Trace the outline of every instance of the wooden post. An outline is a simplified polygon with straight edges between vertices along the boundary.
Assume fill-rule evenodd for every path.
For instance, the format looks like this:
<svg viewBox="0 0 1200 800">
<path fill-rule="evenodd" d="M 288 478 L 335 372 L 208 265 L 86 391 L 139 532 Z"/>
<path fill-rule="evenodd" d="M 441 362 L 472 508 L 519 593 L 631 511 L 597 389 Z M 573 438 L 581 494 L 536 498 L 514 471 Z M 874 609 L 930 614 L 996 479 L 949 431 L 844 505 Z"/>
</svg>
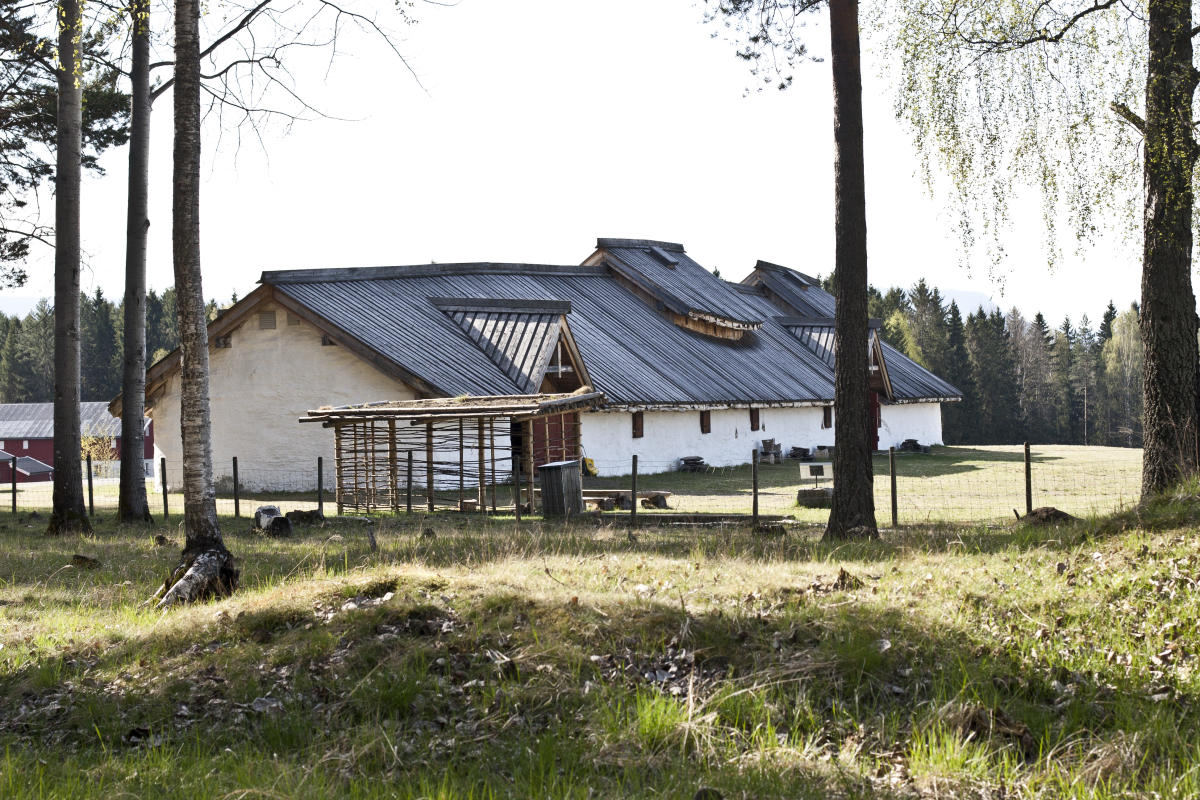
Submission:
<svg viewBox="0 0 1200 800">
<path fill-rule="evenodd" d="M 163 502 L 163 512 L 164 522 L 169 521 L 168 487 L 167 476 L 167 461 L 165 457 L 161 457 L 160 462 L 160 475 L 162 488 Z"/>
<path fill-rule="evenodd" d="M 17 457 L 13 456 L 10 461 L 11 477 L 11 509 L 14 516 L 17 511 Z"/>
<path fill-rule="evenodd" d="M 324 516 L 323 511 L 324 480 L 323 477 L 323 457 L 318 456 L 317 461 L 317 496 L 318 514 L 322 517 Z"/>
<path fill-rule="evenodd" d="M 491 454 L 491 504 L 493 513 L 497 513 L 497 481 L 495 439 L 495 418 L 489 418 L 489 435 Z"/>
<path fill-rule="evenodd" d="M 89 516 L 94 518 L 93 474 L 92 473 L 93 468 L 92 461 L 92 455 L 88 452 L 86 459 L 87 477 Z"/>
<path fill-rule="evenodd" d="M 413 495 L 412 491 L 413 471 L 413 450 L 407 451 L 406 494 L 406 513 L 412 514 L 412 499 Z"/>
<path fill-rule="evenodd" d="M 1031 465 L 1030 446 L 1027 440 L 1024 444 L 1024 461 L 1025 483 L 1025 497 L 1026 515 L 1031 514 L 1033 509 L 1032 494 Z"/>
<path fill-rule="evenodd" d="M 342 428 L 338 426 L 335 430 L 335 499 L 337 516 L 341 516 L 343 512 L 343 506 L 342 491 L 344 475 L 343 466 L 343 447 Z"/>
<path fill-rule="evenodd" d="M 464 426 L 464 422 L 461 418 L 458 423 L 459 462 L 458 466 L 459 478 L 459 490 L 458 507 L 460 511 L 463 509 L 463 502 L 465 498 L 465 444 L 464 439 L 465 433 Z"/>
<path fill-rule="evenodd" d="M 434 484 L 433 438 L 433 423 L 431 421 L 426 423 L 426 466 L 427 472 L 426 476 L 427 508 L 429 512 L 435 511 Z"/>
<path fill-rule="evenodd" d="M 477 440 L 478 480 L 477 505 L 479 511 L 482 512 L 486 511 L 487 500 L 485 487 L 486 485 L 486 456 L 484 432 L 484 422 L 482 417 L 477 420 Z"/>
<path fill-rule="evenodd" d="M 759 521 L 759 453 L 756 447 L 752 452 L 752 525 L 757 528 Z"/>
<path fill-rule="evenodd" d="M 898 512 L 897 479 L 896 470 L 895 451 L 895 447 L 889 447 L 890 499 L 891 497 L 891 512 L 892 528 L 898 528 Z"/>
<path fill-rule="evenodd" d="M 631 524 L 636 521 L 638 502 L 637 477 L 638 477 L 638 457 L 635 453 L 632 457 L 631 472 L 630 517 Z"/>
<path fill-rule="evenodd" d="M 526 480 L 528 488 L 527 493 L 531 514 L 535 512 L 536 508 L 534 486 L 534 470 L 535 466 L 533 448 L 534 440 L 532 420 L 527 420 L 522 427 L 525 440 L 523 449 L 524 469 L 527 474 Z"/>
<path fill-rule="evenodd" d="M 396 434 L 396 419 L 388 419 L 389 433 L 388 452 L 389 464 L 389 475 L 391 499 L 391 506 L 393 513 L 397 513 L 399 509 L 398 470 L 398 458 Z"/>
<path fill-rule="evenodd" d="M 521 460 L 514 457 L 511 459 L 513 463 L 513 491 L 515 507 L 515 519 L 518 524 L 521 522 L 521 507 L 522 503 L 521 492 Z"/>
<path fill-rule="evenodd" d="M 239 482 L 238 459 L 235 455 L 232 460 L 233 493 L 235 518 L 240 517 L 240 503 Z"/>
</svg>

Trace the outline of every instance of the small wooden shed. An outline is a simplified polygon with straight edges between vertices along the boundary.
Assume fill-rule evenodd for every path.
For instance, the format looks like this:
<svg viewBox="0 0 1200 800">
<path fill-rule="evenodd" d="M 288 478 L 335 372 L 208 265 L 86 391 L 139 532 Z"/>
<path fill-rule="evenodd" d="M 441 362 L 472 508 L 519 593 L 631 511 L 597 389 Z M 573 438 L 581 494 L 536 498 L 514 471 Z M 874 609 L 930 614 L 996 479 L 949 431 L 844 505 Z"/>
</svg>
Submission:
<svg viewBox="0 0 1200 800">
<path fill-rule="evenodd" d="M 535 498 L 533 482 L 538 464 L 581 458 L 579 412 L 605 404 L 604 394 L 587 387 L 572 393 L 440 398 L 321 408 L 307 412 L 301 423 L 317 422 L 334 430 L 337 513 L 350 509 L 362 512 L 412 510 L 415 502 L 433 512 L 438 506 L 469 510 L 499 509 L 510 505 L 498 498 L 497 486 L 510 484 L 516 489 L 519 476 L 527 494 L 524 504 L 532 508 Z M 515 506 L 517 494 L 510 495 Z"/>
</svg>

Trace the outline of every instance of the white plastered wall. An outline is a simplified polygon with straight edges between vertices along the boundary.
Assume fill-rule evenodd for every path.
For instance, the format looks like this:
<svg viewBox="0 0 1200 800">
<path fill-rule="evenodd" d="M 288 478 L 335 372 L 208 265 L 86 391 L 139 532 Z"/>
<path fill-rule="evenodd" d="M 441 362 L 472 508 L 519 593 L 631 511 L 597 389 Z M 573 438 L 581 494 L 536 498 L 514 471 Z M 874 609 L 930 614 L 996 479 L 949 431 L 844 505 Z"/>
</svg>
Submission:
<svg viewBox="0 0 1200 800">
<path fill-rule="evenodd" d="M 238 457 L 240 483 L 248 489 L 306 490 L 315 488 L 317 457 L 324 457 L 325 486 L 334 486 L 334 433 L 320 425 L 297 423 L 307 411 L 325 405 L 339 405 L 416 398 L 412 388 L 389 377 L 342 346 L 322 346 L 322 332 L 303 320 L 290 325 L 287 310 L 268 301 L 249 313 L 244 324 L 232 332 L 231 348 L 209 348 L 214 475 L 218 480 L 232 474 L 232 457 Z M 179 379 L 176 371 L 148 414 L 154 419 L 156 460 L 167 457 L 169 483 L 179 482 L 182 462 Z M 259 329 L 259 312 L 275 312 L 276 328 Z"/>
<path fill-rule="evenodd" d="M 941 404 L 936 402 L 881 405 L 881 425 L 879 431 L 879 448 L 884 449 L 898 446 L 906 439 L 915 439 L 922 445 L 943 445 L 942 435 Z"/>
<path fill-rule="evenodd" d="M 761 430 L 751 432 L 748 408 L 711 410 L 711 433 L 700 433 L 700 411 L 643 411 L 643 438 L 633 439 L 631 412 L 591 412 L 582 415 L 582 436 L 585 455 L 593 460 L 602 477 L 630 474 L 632 454 L 639 455 L 639 473 L 654 473 L 674 470 L 683 456 L 700 456 L 710 465 L 727 466 L 748 463 L 754 448 L 764 439 L 773 439 L 781 445 L 785 454 L 794 446 L 814 448 L 835 444 L 833 428 L 822 428 L 823 410 L 819 407 L 765 408 L 759 410 Z M 917 439 L 921 444 L 942 444 L 939 403 L 901 404 L 881 407 L 880 448 L 894 446 L 909 438 Z"/>
<path fill-rule="evenodd" d="M 700 433 L 700 411 L 643 411 L 643 438 L 633 439 L 631 412 L 593 412 L 582 415 L 582 433 L 585 455 L 594 461 L 601 475 L 624 475 L 630 472 L 632 454 L 639 456 L 639 472 L 651 473 L 674 470 L 683 456 L 701 456 L 709 465 L 726 466 L 748 463 L 754 448 L 764 439 L 774 439 L 782 445 L 785 453 L 793 446 L 814 447 L 833 444 L 833 428 L 822 429 L 823 410 L 819 407 L 765 408 L 759 410 L 760 430 L 750 431 L 750 411 L 745 408 L 711 410 L 711 433 Z"/>
</svg>

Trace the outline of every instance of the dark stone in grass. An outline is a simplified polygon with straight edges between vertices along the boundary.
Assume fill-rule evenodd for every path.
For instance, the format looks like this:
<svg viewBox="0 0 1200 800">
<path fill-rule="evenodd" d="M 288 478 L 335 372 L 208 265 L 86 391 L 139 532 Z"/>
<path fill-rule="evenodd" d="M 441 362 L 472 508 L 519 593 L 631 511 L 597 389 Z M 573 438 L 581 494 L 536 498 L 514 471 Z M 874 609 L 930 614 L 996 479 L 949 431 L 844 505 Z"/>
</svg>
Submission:
<svg viewBox="0 0 1200 800">
<path fill-rule="evenodd" d="M 171 543 L 169 539 L 162 534 L 155 534 L 153 541 L 155 546 L 162 547 L 169 546 Z"/>
<path fill-rule="evenodd" d="M 436 532 L 431 528 L 425 528 L 422 532 L 421 537 L 428 539 L 432 539 L 436 538 Z"/>
<path fill-rule="evenodd" d="M 693 795 L 693 800 L 724 800 L 722 793 L 715 789 L 710 787 L 702 787 Z"/>
<path fill-rule="evenodd" d="M 80 554 L 74 554 L 71 560 L 71 564 L 77 568 L 86 569 L 97 569 L 102 563 L 96 558 Z"/>
<path fill-rule="evenodd" d="M 319 510 L 294 510 L 286 513 L 285 516 L 293 525 L 317 525 L 322 524 L 325 520 L 323 513 Z"/>
<path fill-rule="evenodd" d="M 1077 521 L 1079 519 L 1070 514 L 1053 507 L 1041 507 L 1032 510 L 1029 514 L 1022 518 L 1022 521 L 1028 524 L 1041 525 L 1047 525 L 1068 523 Z"/>
</svg>

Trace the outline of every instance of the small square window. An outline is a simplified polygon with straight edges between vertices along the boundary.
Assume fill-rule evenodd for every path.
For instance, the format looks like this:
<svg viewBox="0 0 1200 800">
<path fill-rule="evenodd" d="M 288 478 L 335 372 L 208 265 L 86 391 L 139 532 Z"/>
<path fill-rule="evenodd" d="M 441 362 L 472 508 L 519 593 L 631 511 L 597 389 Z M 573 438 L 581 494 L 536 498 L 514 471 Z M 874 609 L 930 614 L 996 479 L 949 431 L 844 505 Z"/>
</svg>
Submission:
<svg viewBox="0 0 1200 800">
<path fill-rule="evenodd" d="M 276 328 L 276 315 L 275 311 L 269 311 L 258 313 L 259 327 L 260 330 L 272 330 Z"/>
<path fill-rule="evenodd" d="M 214 338 L 214 347 L 220 349 L 226 349 L 231 348 L 231 334 L 227 334 L 223 336 L 218 336 Z"/>
<path fill-rule="evenodd" d="M 287 316 L 287 326 L 296 326 L 300 325 L 300 318 L 296 315 L 288 311 Z"/>
<path fill-rule="evenodd" d="M 821 428 L 826 429 L 832 428 L 833 424 L 832 420 L 833 412 L 832 406 L 825 406 L 821 409 L 823 414 Z"/>
<path fill-rule="evenodd" d="M 632 414 L 632 438 L 643 438 L 644 434 L 644 425 L 643 412 L 639 411 Z"/>
<path fill-rule="evenodd" d="M 23 440 L 22 443 L 22 449 L 24 450 L 28 450 L 29 448 L 29 444 L 28 440 Z"/>
<path fill-rule="evenodd" d="M 749 409 L 750 425 L 750 431 L 756 431 L 760 430 L 760 414 L 759 409 L 753 408 Z"/>
<path fill-rule="evenodd" d="M 702 434 L 709 434 L 711 431 L 711 411 L 700 411 L 700 428 Z"/>
</svg>

